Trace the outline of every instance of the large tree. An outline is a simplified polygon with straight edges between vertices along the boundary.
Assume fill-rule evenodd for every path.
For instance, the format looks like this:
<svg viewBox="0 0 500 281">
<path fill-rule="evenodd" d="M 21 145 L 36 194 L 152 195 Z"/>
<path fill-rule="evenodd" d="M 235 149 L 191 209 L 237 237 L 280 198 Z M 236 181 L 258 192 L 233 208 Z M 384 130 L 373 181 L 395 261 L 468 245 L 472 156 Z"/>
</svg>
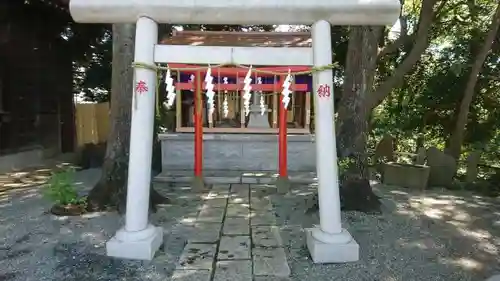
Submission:
<svg viewBox="0 0 500 281">
<path fill-rule="evenodd" d="M 100 180 L 91 191 L 88 197 L 89 205 L 92 209 L 97 210 L 103 209 L 109 207 L 117 208 L 120 213 L 124 213 L 126 206 L 126 189 L 128 170 L 131 116 L 133 85 L 133 68 L 131 67 L 133 60 L 134 48 L 135 24 L 114 24 L 112 32 L 113 36 L 113 49 L 111 87 L 111 109 L 110 113 L 111 127 L 108 139 L 105 157 Z M 164 198 L 152 188 L 150 204 L 153 209 L 156 204 L 161 203 L 168 199 Z"/>
<path fill-rule="evenodd" d="M 394 88 L 400 86 L 406 74 L 411 71 L 429 45 L 429 35 L 432 24 L 436 17 L 436 11 L 442 8 L 443 3 L 435 8 L 437 0 L 422 0 L 418 18 L 412 22 L 415 27 L 411 32 L 408 26 L 409 15 L 402 12 L 399 21 L 401 26 L 400 37 L 391 43 L 385 44 L 385 37 L 389 33 L 381 27 L 357 26 L 350 27 L 348 48 L 345 71 L 342 97 L 339 102 L 337 124 L 339 156 L 347 161 L 347 169 L 342 179 L 368 182 L 366 146 L 368 134 L 368 120 L 372 110 L 382 102 L 391 92 Z M 401 62 L 387 68 L 386 78 L 379 72 L 379 82 L 376 78 L 377 62 L 382 65 L 395 56 L 400 56 L 403 52 Z"/>
<path fill-rule="evenodd" d="M 471 65 L 468 78 L 466 84 L 460 106 L 457 111 L 457 115 L 454 128 L 451 135 L 448 146 L 450 155 L 456 159 L 460 158 L 461 151 L 467 123 L 470 109 L 476 91 L 475 90 L 479 75 L 485 61 L 492 48 L 493 43 L 495 39 L 498 39 L 500 23 L 500 2 L 497 6 L 496 10 L 491 18 L 491 23 L 489 29 L 484 37 L 484 41 L 472 41 L 479 43 L 472 46 L 475 51 L 475 55 L 471 56 Z M 477 20 L 477 15 L 471 18 L 471 20 Z"/>
</svg>

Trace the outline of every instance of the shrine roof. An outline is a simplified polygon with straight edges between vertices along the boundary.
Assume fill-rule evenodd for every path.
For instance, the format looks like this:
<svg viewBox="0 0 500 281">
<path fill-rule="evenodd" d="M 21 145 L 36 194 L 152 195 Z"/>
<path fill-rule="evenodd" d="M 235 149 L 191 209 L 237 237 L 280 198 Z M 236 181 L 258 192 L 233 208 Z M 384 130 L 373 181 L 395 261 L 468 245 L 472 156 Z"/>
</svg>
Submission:
<svg viewBox="0 0 500 281">
<path fill-rule="evenodd" d="M 249 47 L 311 47 L 312 45 L 311 33 L 307 32 L 230 32 L 208 31 L 175 31 L 172 37 L 166 38 L 161 41 L 161 44 L 178 45 L 209 46 L 226 46 Z"/>
</svg>

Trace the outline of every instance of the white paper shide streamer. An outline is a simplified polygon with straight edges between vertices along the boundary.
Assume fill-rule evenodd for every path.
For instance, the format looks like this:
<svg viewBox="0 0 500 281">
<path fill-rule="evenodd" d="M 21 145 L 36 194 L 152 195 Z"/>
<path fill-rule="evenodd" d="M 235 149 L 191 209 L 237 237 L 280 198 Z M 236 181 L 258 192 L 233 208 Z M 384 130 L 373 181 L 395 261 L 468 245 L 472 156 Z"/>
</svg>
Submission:
<svg viewBox="0 0 500 281">
<path fill-rule="evenodd" d="M 225 89 L 224 93 L 223 110 L 224 118 L 228 118 L 227 117 L 229 113 L 228 98 L 227 96 L 228 92 L 227 90 L 226 90 Z M 228 77 L 224 77 L 223 80 L 223 84 L 228 84 Z"/>
<path fill-rule="evenodd" d="M 292 92 L 290 91 L 291 81 L 291 74 L 290 69 L 287 76 L 284 81 L 283 86 L 282 94 L 283 98 L 282 101 L 285 108 L 287 108 L 290 101 L 290 95 Z"/>
<path fill-rule="evenodd" d="M 267 111 L 264 99 L 263 92 L 261 91 L 259 91 L 260 97 L 259 103 L 261 115 L 264 115 L 266 112 Z M 257 77 L 257 84 L 263 84 L 262 79 L 261 77 Z"/>
<path fill-rule="evenodd" d="M 193 74 L 191 74 L 189 80 L 189 82 L 194 84 L 195 79 L 195 75 Z M 192 88 L 191 91 L 194 92 L 194 88 Z"/>
<path fill-rule="evenodd" d="M 214 98 L 215 92 L 212 90 L 214 89 L 213 78 L 211 74 L 211 68 L 209 67 L 206 74 L 205 79 L 205 88 L 206 92 L 205 94 L 207 98 L 207 103 L 209 111 L 209 114 L 213 114 L 215 110 L 214 102 Z"/>
<path fill-rule="evenodd" d="M 167 69 L 165 76 L 165 80 L 167 96 L 166 107 L 169 109 L 173 106 L 175 99 L 176 96 L 175 87 L 173 83 L 173 78 L 171 77 L 171 73 L 170 69 Z"/>
<path fill-rule="evenodd" d="M 252 80 L 251 75 L 251 68 L 250 68 L 247 73 L 244 80 L 244 89 L 243 87 L 244 95 L 243 93 L 244 105 L 245 115 L 248 116 L 250 112 L 250 108 L 251 90 L 252 89 L 251 84 Z"/>
</svg>

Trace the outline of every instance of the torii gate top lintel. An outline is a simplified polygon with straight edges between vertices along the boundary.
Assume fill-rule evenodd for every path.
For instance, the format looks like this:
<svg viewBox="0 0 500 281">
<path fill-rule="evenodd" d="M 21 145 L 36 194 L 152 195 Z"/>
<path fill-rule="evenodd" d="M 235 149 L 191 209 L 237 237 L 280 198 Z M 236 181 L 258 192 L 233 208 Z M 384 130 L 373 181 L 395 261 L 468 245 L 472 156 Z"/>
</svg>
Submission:
<svg viewBox="0 0 500 281">
<path fill-rule="evenodd" d="M 392 25 L 399 17 L 401 4 L 399 0 L 270 0 L 263 1 L 259 0 L 159 0 L 70 0 L 70 11 L 73 18 L 76 22 L 89 23 L 135 23 L 140 16 L 147 16 L 159 23 L 194 24 L 311 24 L 319 20 L 326 20 L 335 25 Z"/>
</svg>

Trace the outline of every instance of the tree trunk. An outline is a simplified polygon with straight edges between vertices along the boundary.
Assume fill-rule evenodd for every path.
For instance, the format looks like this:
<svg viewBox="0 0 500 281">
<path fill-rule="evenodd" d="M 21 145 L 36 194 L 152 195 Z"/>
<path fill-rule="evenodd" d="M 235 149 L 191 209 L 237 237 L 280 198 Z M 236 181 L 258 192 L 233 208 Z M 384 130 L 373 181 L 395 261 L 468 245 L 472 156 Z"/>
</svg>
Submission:
<svg viewBox="0 0 500 281">
<path fill-rule="evenodd" d="M 366 97 L 372 92 L 373 82 L 375 73 L 378 38 L 382 31 L 382 27 L 357 26 L 350 29 L 349 36 L 348 49 L 346 62 L 345 79 L 343 86 L 343 94 L 339 104 L 338 115 L 338 138 L 339 156 L 343 159 L 349 159 L 348 171 L 349 177 L 353 177 L 359 179 L 367 179 L 366 162 L 366 143 L 368 132 L 368 112 L 365 106 Z"/>
<path fill-rule="evenodd" d="M 346 66 L 346 72 L 342 98 L 339 105 L 338 116 L 338 146 L 341 163 L 345 163 L 346 167 L 341 176 L 343 204 L 345 209 L 365 211 L 377 211 L 380 205 L 377 198 L 372 192 L 369 182 L 369 176 L 367 165 L 366 143 L 368 134 L 368 122 L 369 112 L 366 108 L 366 99 L 372 91 L 375 72 L 379 37 L 382 31 L 382 27 L 358 26 L 350 28 Z"/>
<path fill-rule="evenodd" d="M 132 99 L 133 87 L 132 83 L 133 77 L 133 68 L 131 67 L 133 60 L 134 50 L 135 24 L 113 24 L 113 46 L 111 96 L 111 106 L 110 113 L 111 127 L 108 139 L 105 158 L 102 169 L 102 174 L 99 181 L 90 192 L 88 199 L 90 209 L 95 210 L 102 210 L 108 208 L 116 208 L 122 215 L 125 211 L 126 203 L 126 190 L 128 170 Z M 151 190 L 152 206 L 154 210 L 154 205 L 163 201 L 161 196 L 156 191 Z"/>
<path fill-rule="evenodd" d="M 455 127 L 450 137 L 448 151 L 455 159 L 459 159 L 465 131 L 471 104 L 474 96 L 476 83 L 484 62 L 488 55 L 500 25 L 500 4 L 498 4 L 490 26 L 490 28 L 482 45 L 473 62 L 460 106 L 455 125 Z"/>
<path fill-rule="evenodd" d="M 400 38 L 380 51 L 378 57 L 394 52 L 404 43 L 414 41 L 411 49 L 408 54 L 393 72 L 393 74 L 380 84 L 366 100 L 366 106 L 367 110 L 372 110 L 380 104 L 391 92 L 395 87 L 399 87 L 407 73 L 411 71 L 416 63 L 420 60 L 421 56 L 425 51 L 429 44 L 429 35 L 431 28 L 431 26 L 436 17 L 436 12 L 434 8 L 437 0 L 423 0 L 419 18 L 418 26 L 415 34 L 410 35 L 401 33 Z M 357 47 L 359 48 L 363 48 L 363 44 Z M 438 9 L 442 8 L 442 4 Z M 402 28 L 402 33 L 405 28 Z"/>
</svg>

